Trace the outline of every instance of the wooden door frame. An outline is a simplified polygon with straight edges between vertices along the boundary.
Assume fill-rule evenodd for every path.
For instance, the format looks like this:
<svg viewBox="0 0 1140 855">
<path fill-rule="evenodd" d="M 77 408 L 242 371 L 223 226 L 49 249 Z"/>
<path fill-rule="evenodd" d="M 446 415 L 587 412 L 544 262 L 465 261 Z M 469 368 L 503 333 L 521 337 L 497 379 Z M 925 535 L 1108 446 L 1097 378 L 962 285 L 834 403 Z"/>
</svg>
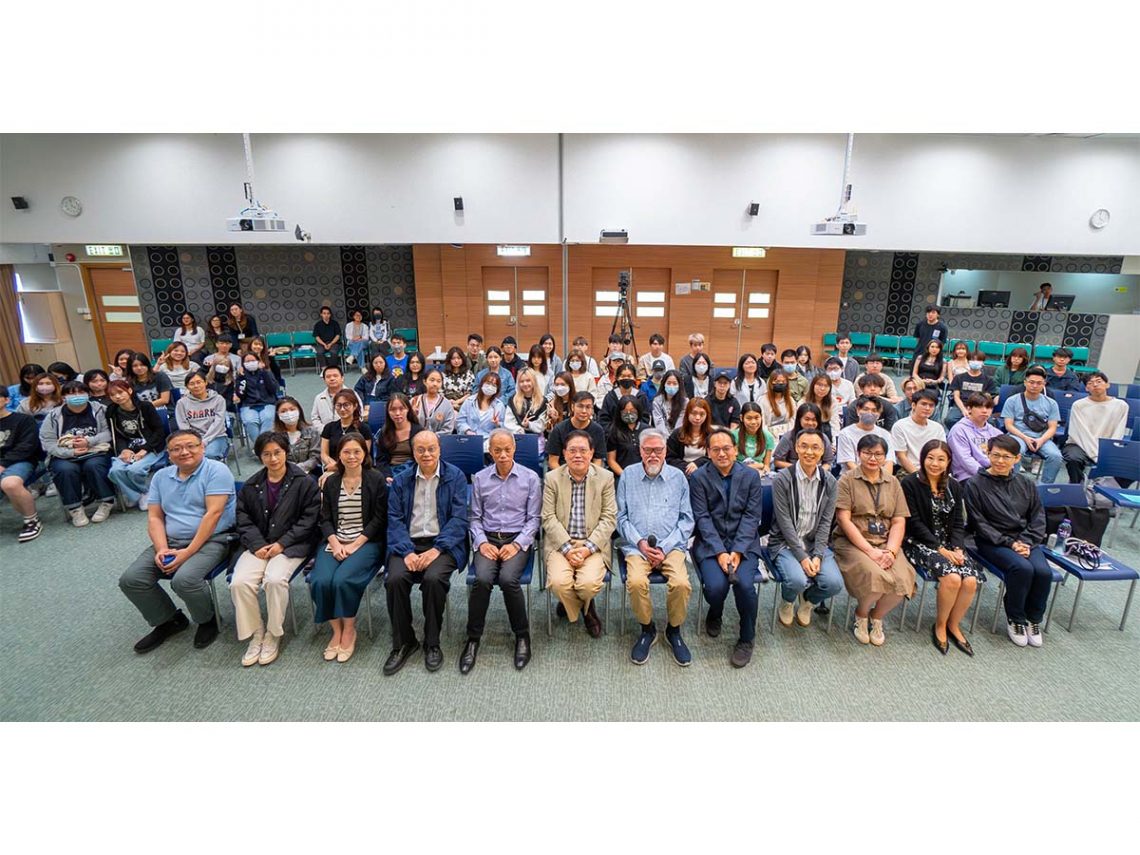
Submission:
<svg viewBox="0 0 1140 855">
<path fill-rule="evenodd" d="M 107 365 L 111 363 L 112 356 L 107 349 L 103 327 L 98 313 L 99 309 L 90 274 L 91 269 L 115 269 L 131 273 L 134 282 L 133 267 L 128 261 L 126 265 L 122 263 L 81 263 L 77 265 L 79 267 L 88 309 L 88 318 L 93 325 L 97 344 L 101 358 L 101 365 Z M 146 336 L 145 320 L 142 325 L 149 348 L 149 340 Z M 137 281 L 134 288 L 138 297 Z"/>
</svg>

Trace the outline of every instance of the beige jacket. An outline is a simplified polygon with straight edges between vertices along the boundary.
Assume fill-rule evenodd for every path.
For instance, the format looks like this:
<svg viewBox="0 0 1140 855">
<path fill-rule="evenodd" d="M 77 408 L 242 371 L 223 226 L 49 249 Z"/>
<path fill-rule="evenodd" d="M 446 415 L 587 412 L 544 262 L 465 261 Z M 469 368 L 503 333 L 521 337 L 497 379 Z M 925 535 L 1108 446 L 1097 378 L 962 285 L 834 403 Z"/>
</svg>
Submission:
<svg viewBox="0 0 1140 855">
<path fill-rule="evenodd" d="M 616 526 L 617 509 L 613 473 L 592 463 L 587 474 L 586 503 L 586 519 L 587 539 L 596 546 L 603 558 L 606 568 L 610 568 L 612 556 L 611 538 Z M 560 550 L 570 539 L 567 529 L 569 521 L 572 487 L 568 466 L 563 465 L 547 473 L 544 480 L 542 519 L 546 555 Z"/>
</svg>

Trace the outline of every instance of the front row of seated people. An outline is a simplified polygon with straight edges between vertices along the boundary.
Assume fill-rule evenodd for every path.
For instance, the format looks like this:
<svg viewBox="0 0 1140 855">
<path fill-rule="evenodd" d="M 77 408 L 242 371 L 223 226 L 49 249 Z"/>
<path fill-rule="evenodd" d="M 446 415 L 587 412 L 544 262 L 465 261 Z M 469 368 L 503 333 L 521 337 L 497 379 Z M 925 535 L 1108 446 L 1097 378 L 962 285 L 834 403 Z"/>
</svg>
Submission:
<svg viewBox="0 0 1140 855">
<path fill-rule="evenodd" d="M 530 629 L 521 580 L 541 535 L 548 586 L 570 623 L 581 616 L 590 637 L 603 633 L 594 602 L 612 571 L 614 534 L 639 632 L 630 653 L 632 662 L 644 665 L 658 636 L 649 589 L 651 574 L 659 571 L 666 584 L 665 647 L 678 666 L 693 661 L 682 635 L 692 590 L 685 559 L 690 554 L 709 609 L 705 632 L 714 639 L 721 634 L 724 604 L 731 589 L 741 624 L 728 660 L 737 669 L 752 660 L 758 604 L 756 582 L 764 556 L 759 532 L 764 492 L 759 471 L 738 460 L 738 440 L 729 429 L 716 426 L 709 435 L 709 463 L 690 477 L 665 463 L 666 434 L 652 427 L 638 434 L 639 462 L 626 466 L 616 486 L 613 474 L 595 463 L 591 433 L 573 429 L 562 448 L 567 463 L 540 477 L 514 460 L 515 438 L 503 428 L 490 436 L 492 463 L 468 481 L 459 469 L 440 458 L 439 437 L 425 429 L 411 439 L 414 462 L 388 482 L 373 468 L 365 437 L 350 431 L 336 441 L 334 467 L 321 485 L 287 457 L 291 440 L 281 431 L 264 432 L 254 445 L 263 467 L 238 490 L 227 466 L 206 456 L 206 443 L 194 430 L 175 430 L 164 443 L 171 465 L 156 472 L 147 495 L 149 547 L 121 575 L 118 585 L 152 629 L 134 647 L 144 654 L 195 622 L 194 647 L 205 648 L 219 635 L 207 576 L 238 549 L 230 585 L 238 638 L 248 642 L 241 665 L 270 664 L 279 656 L 291 578 L 316 556 L 307 577 L 316 623 L 329 623 L 331 633 L 324 660 L 346 663 L 355 653 L 357 615 L 367 585 L 382 571 L 393 642 L 382 672 L 395 675 L 421 646 L 412 622 L 411 589 L 422 588 L 424 666 L 433 672 L 443 665 L 441 632 L 452 576 L 467 567 L 469 540 L 474 552 L 474 583 L 459 670 L 466 675 L 475 666 L 493 585 L 500 585 L 515 639 L 513 663 L 520 671 L 531 659 Z M 939 583 L 932 643 L 944 654 L 950 645 L 974 655 L 960 624 L 984 578 L 982 567 L 965 550 L 966 523 L 975 531 L 977 554 L 1004 574 L 1008 635 L 1015 645 L 1038 647 L 1052 576 L 1042 551 L 1045 519 L 1033 482 L 1013 471 L 1022 451 L 1016 439 L 1003 434 L 986 440 L 988 464 L 964 484 L 953 477 L 954 453 L 944 440 L 929 439 L 917 454 L 917 470 L 899 480 L 886 467 L 888 441 L 870 431 L 856 442 L 856 464 L 836 480 L 822 463 L 826 437 L 816 428 L 804 428 L 795 438 L 797 461 L 774 475 L 768 559 L 778 572 L 781 625 L 809 626 L 813 607 L 846 590 L 855 603 L 854 636 L 862 644 L 882 646 L 887 615 L 916 591 L 916 564 Z M 159 583 L 164 579 L 184 602 L 188 619 Z M 268 616 L 263 620 L 257 600 L 264 586 Z"/>
</svg>

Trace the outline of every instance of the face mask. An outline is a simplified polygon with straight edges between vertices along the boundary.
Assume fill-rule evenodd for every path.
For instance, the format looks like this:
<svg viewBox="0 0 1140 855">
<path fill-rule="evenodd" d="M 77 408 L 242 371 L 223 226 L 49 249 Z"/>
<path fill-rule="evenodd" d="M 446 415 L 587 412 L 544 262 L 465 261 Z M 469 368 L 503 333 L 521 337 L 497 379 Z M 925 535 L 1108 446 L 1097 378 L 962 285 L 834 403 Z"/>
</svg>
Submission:
<svg viewBox="0 0 1140 855">
<path fill-rule="evenodd" d="M 566 396 L 569 392 L 569 387 L 561 384 L 553 385 L 553 390 L 556 396 L 561 397 Z"/>
<path fill-rule="evenodd" d="M 784 363 L 783 368 L 786 373 L 792 373 L 796 371 L 797 365 L 796 363 Z"/>
<path fill-rule="evenodd" d="M 230 366 L 228 362 L 221 363 L 214 364 L 214 369 L 216 373 L 221 374 L 226 374 L 230 370 Z"/>
<path fill-rule="evenodd" d="M 859 414 L 859 422 L 863 425 L 872 425 L 876 423 L 879 417 L 873 412 L 863 412 Z"/>
<path fill-rule="evenodd" d="M 497 394 L 497 388 L 492 384 L 484 384 L 481 386 L 481 390 L 484 396 L 491 397 Z"/>
<path fill-rule="evenodd" d="M 786 384 L 775 383 L 771 385 L 772 390 L 776 393 L 783 393 L 788 389 Z"/>
<path fill-rule="evenodd" d="M 36 387 L 37 392 L 40 396 L 45 397 L 52 395 L 54 392 L 54 387 L 49 384 L 47 385 L 41 385 Z"/>
<path fill-rule="evenodd" d="M 374 315 L 373 320 L 376 323 L 381 323 L 383 319 L 381 315 Z"/>
<path fill-rule="evenodd" d="M 635 413 L 622 413 L 622 421 L 627 424 L 632 425 L 638 422 L 638 415 Z"/>
<path fill-rule="evenodd" d="M 628 389 L 632 388 L 634 384 L 633 379 L 625 378 L 619 381 L 619 386 L 624 389 Z"/>
<path fill-rule="evenodd" d="M 68 405 L 76 408 L 85 406 L 89 400 L 89 396 L 86 394 L 67 395 L 65 400 Z"/>
<path fill-rule="evenodd" d="M 700 376 L 704 376 L 708 371 L 708 366 L 704 363 L 699 363 L 694 366 L 694 372 Z"/>
<path fill-rule="evenodd" d="M 667 395 L 671 396 L 676 395 L 680 388 L 676 385 L 671 384 L 667 384 L 664 388 Z"/>
<path fill-rule="evenodd" d="M 984 362 L 980 361 L 968 361 L 968 367 L 970 371 L 981 371 L 984 366 Z"/>
<path fill-rule="evenodd" d="M 289 425 L 298 424 L 300 413 L 296 411 L 284 411 L 279 413 L 279 417 L 282 423 Z"/>
<path fill-rule="evenodd" d="M 582 363 L 579 361 L 571 361 L 569 364 L 569 368 L 573 371 L 579 371 L 582 367 Z"/>
<path fill-rule="evenodd" d="M 246 361 L 244 364 L 244 369 L 248 372 L 257 371 L 260 367 L 260 363 L 256 361 Z"/>
<path fill-rule="evenodd" d="M 840 379 L 842 375 L 842 370 L 830 370 L 825 373 L 831 380 L 836 381 Z"/>
</svg>

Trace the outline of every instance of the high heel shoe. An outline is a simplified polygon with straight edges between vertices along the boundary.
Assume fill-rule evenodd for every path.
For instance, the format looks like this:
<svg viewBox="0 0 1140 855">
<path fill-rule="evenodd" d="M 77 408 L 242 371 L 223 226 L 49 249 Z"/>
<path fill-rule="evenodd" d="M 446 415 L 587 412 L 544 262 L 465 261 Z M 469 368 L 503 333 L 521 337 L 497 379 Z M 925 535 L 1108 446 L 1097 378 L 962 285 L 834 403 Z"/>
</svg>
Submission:
<svg viewBox="0 0 1140 855">
<path fill-rule="evenodd" d="M 330 643 L 325 649 L 323 653 L 323 657 L 325 661 L 332 661 L 336 659 L 341 648 Z"/>
<path fill-rule="evenodd" d="M 969 656 L 975 656 L 972 647 L 969 642 L 964 636 L 960 639 L 948 631 L 948 639 L 961 651 Z"/>
<path fill-rule="evenodd" d="M 354 652 L 356 639 L 354 639 L 351 645 L 347 647 L 340 647 L 336 657 L 337 663 L 343 663 L 348 661 L 352 656 Z"/>
<path fill-rule="evenodd" d="M 942 655 L 946 655 L 948 651 L 948 641 L 939 641 L 936 633 L 936 629 L 933 625 L 931 630 L 932 638 L 932 642 Z"/>
</svg>

